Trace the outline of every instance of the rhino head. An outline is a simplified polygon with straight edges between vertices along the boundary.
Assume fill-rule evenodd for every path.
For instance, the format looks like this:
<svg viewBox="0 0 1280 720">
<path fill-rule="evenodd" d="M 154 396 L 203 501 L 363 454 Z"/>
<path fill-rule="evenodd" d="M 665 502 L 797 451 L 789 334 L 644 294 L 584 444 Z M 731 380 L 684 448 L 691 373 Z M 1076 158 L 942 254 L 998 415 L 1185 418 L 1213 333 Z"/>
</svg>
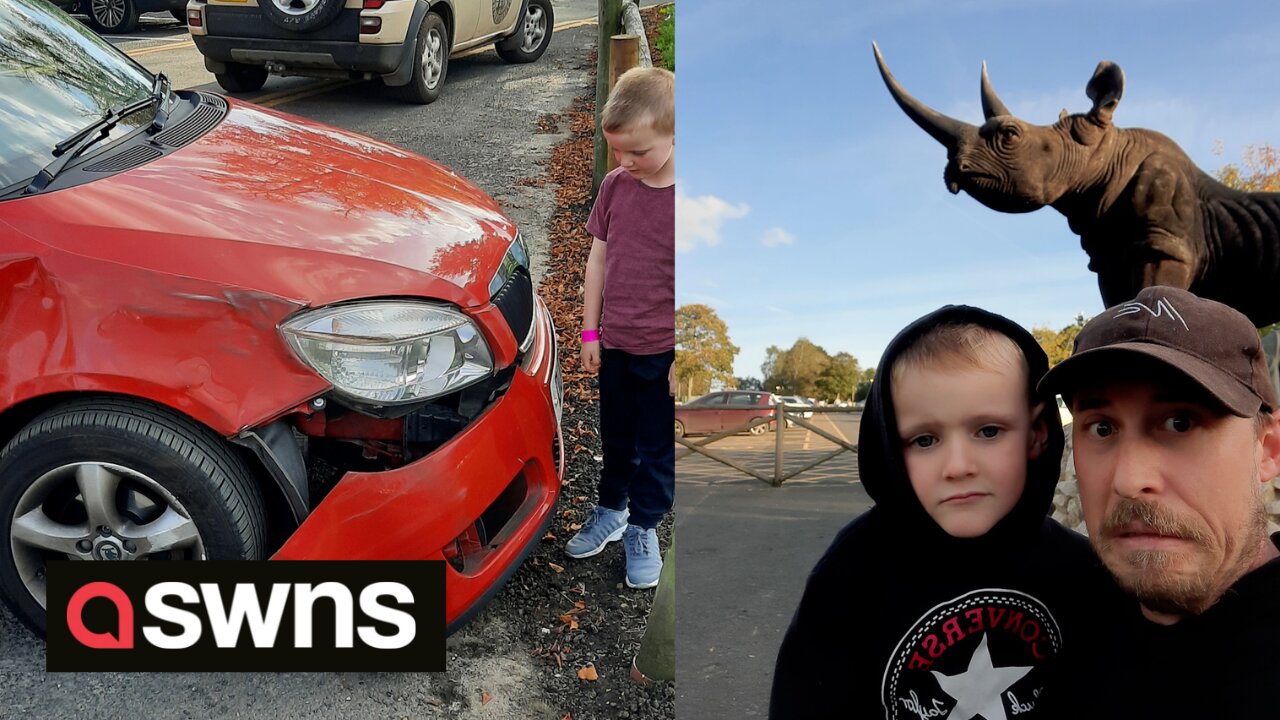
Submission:
<svg viewBox="0 0 1280 720">
<path fill-rule="evenodd" d="M 948 149 L 948 161 L 943 178 L 952 194 L 963 190 L 990 209 L 1010 213 L 1029 212 L 1054 203 L 1065 194 L 1089 183 L 1105 170 L 1106 163 L 1097 161 L 1117 133 L 1110 120 L 1123 92 L 1124 76 L 1119 66 L 1107 61 L 1100 62 L 1085 90 L 1094 105 L 1087 113 L 1070 115 L 1064 109 L 1057 123 L 1045 127 L 1014 118 L 991 87 L 984 62 L 981 75 L 981 98 L 985 123 L 975 126 L 939 113 L 908 94 L 889 71 L 876 44 L 872 45 L 881 76 L 898 105 L 920 127 Z"/>
</svg>

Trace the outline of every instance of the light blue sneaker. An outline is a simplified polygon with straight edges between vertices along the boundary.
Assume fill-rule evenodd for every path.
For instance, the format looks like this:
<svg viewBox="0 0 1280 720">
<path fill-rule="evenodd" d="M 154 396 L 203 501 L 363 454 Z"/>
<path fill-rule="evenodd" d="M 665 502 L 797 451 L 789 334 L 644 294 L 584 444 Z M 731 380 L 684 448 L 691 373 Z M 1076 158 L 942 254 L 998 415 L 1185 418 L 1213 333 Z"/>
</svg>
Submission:
<svg viewBox="0 0 1280 720">
<path fill-rule="evenodd" d="M 593 556 L 601 552 L 609 542 L 618 541 L 623 535 L 629 514 L 627 510 L 618 511 L 596 505 L 591 511 L 589 516 L 581 529 L 566 545 L 566 554 L 572 558 L 579 559 Z"/>
<path fill-rule="evenodd" d="M 628 524 L 623 535 L 623 540 L 626 557 L 626 586 L 639 589 L 654 588 L 658 583 L 663 563 L 655 529 L 646 529 Z"/>
</svg>

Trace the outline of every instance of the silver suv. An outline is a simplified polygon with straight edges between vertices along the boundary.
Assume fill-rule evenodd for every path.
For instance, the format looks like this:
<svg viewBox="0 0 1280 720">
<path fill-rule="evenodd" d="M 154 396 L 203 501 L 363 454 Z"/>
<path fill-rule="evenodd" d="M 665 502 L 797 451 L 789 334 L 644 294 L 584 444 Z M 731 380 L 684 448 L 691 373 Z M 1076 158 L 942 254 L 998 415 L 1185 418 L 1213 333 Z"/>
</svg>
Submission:
<svg viewBox="0 0 1280 720">
<path fill-rule="evenodd" d="M 378 76 L 408 102 L 426 104 L 438 99 L 451 55 L 492 42 L 503 60 L 514 63 L 535 62 L 550 43 L 554 21 L 551 0 L 190 0 L 187 5 L 187 20 L 193 40 L 205 59 L 205 66 L 228 93 L 249 92 L 262 88 L 269 74 L 371 79 Z"/>
</svg>

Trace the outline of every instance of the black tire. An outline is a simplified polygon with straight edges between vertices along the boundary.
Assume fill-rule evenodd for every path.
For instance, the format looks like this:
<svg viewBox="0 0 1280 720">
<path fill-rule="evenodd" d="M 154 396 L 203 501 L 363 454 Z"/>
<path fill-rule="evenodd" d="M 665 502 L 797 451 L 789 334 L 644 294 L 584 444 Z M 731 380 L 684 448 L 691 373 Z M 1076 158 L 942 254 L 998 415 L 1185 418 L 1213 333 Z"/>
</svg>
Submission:
<svg viewBox="0 0 1280 720">
<path fill-rule="evenodd" d="M 268 76 L 268 72 L 265 67 L 245 64 L 228 62 L 226 72 L 215 74 L 216 80 L 223 89 L 231 93 L 244 93 L 257 91 L 263 87 Z"/>
<path fill-rule="evenodd" d="M 0 453 L 0 594 L 17 616 L 40 635 L 45 630 L 44 569 L 46 560 L 79 555 L 79 559 L 260 559 L 265 556 L 266 520 L 261 492 L 244 460 L 215 433 L 174 412 L 129 399 L 101 399 L 69 403 L 46 412 L 25 426 Z M 105 525 L 114 532 L 94 530 Z M 51 524 L 58 530 L 44 531 Z"/>
<path fill-rule="evenodd" d="M 685 426 L 681 421 L 677 420 L 675 422 L 674 428 L 675 438 L 681 438 L 685 437 Z"/>
<path fill-rule="evenodd" d="M 769 424 L 768 422 L 753 426 L 749 429 L 749 433 L 753 435 L 763 435 L 769 431 Z M 760 418 L 752 418 L 753 422 L 762 419 Z"/>
<path fill-rule="evenodd" d="M 174 9 L 169 11 L 171 15 L 179 24 L 184 26 L 187 25 L 187 16 L 185 8 L 181 9 Z"/>
<path fill-rule="evenodd" d="M 82 0 L 81 8 L 88 16 L 90 24 L 93 28 L 102 33 L 109 34 L 127 33 L 133 31 L 138 26 L 139 11 L 135 0 Z"/>
<path fill-rule="evenodd" d="M 259 0 L 260 11 L 270 22 L 280 28 L 291 32 L 302 33 L 314 31 L 329 25 L 339 15 L 346 0 Z"/>
<path fill-rule="evenodd" d="M 551 0 L 529 0 L 525 13 L 517 23 L 516 32 L 509 37 L 497 42 L 495 46 L 498 55 L 507 63 L 529 63 L 538 60 L 544 53 L 550 42 L 554 25 L 554 16 Z"/>
<path fill-rule="evenodd" d="M 434 12 L 427 12 L 420 26 L 415 41 L 413 60 L 413 73 L 409 83 L 395 88 L 397 94 L 403 101 L 416 104 L 428 104 L 434 102 L 439 97 L 446 77 L 451 46 L 448 31 L 442 18 Z"/>
</svg>

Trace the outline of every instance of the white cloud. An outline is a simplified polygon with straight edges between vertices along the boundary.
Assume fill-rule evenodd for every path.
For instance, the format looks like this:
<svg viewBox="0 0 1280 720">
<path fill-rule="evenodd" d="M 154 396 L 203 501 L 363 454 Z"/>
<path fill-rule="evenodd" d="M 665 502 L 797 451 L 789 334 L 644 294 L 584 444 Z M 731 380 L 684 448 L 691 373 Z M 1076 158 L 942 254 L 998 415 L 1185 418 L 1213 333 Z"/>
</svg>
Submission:
<svg viewBox="0 0 1280 720">
<path fill-rule="evenodd" d="M 790 245 L 795 242 L 795 238 L 792 234 L 781 228 L 777 227 L 772 227 L 766 230 L 761 240 L 762 244 L 767 247 L 775 247 L 781 245 Z"/>
<path fill-rule="evenodd" d="M 684 194 L 677 182 L 676 197 L 676 249 L 677 253 L 692 251 L 701 243 L 710 247 L 720 243 L 721 226 L 728 220 L 741 218 L 747 215 L 751 208 L 745 203 L 734 205 L 718 197 L 707 195 L 691 197 Z"/>
</svg>

